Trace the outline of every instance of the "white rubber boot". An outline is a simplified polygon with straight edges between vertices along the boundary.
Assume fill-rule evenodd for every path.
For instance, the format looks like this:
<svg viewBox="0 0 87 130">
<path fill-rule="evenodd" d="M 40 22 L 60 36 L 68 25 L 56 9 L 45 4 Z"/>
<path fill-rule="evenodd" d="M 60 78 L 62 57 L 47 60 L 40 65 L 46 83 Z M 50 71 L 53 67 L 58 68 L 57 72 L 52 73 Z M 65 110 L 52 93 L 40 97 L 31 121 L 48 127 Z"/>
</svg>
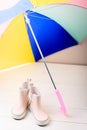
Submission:
<svg viewBox="0 0 87 130">
<path fill-rule="evenodd" d="M 21 119 L 25 117 L 27 110 L 27 108 L 29 104 L 29 100 L 28 96 L 29 90 L 27 82 L 24 82 L 23 85 L 19 90 L 19 98 L 17 102 L 14 106 L 11 111 L 12 117 L 15 119 Z"/>
<path fill-rule="evenodd" d="M 31 88 L 29 92 L 30 96 L 30 110 L 33 114 L 36 121 L 36 124 L 42 126 L 47 125 L 49 122 L 49 118 L 47 114 L 44 110 L 41 103 L 41 97 L 40 93 L 37 89 L 36 87 L 31 86 Z"/>
</svg>

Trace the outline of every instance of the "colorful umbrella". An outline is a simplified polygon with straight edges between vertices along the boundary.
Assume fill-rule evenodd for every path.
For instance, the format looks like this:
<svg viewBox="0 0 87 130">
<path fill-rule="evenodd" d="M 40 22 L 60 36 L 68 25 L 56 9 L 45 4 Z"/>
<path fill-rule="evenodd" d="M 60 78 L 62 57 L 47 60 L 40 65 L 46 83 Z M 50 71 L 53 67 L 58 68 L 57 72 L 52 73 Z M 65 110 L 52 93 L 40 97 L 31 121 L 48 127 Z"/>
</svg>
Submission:
<svg viewBox="0 0 87 130">
<path fill-rule="evenodd" d="M 61 107 L 62 112 L 65 114 L 67 113 L 66 108 L 61 95 L 55 84 L 51 74 L 47 65 L 44 57 L 57 51 L 59 51 L 66 48 L 77 44 L 77 41 L 73 39 L 73 37 L 68 34 L 61 26 L 54 21 L 47 17 L 40 14 L 28 11 L 27 11 L 25 15 L 25 20 L 27 25 L 27 29 L 28 31 L 29 37 L 31 44 L 34 56 L 36 60 L 36 61 L 42 58 L 43 61 L 49 75 L 53 85 L 55 89 L 55 92 L 59 100 Z"/>
<path fill-rule="evenodd" d="M 32 49 L 35 60 L 37 61 L 42 58 L 44 62 L 46 68 L 51 80 L 60 103 L 62 112 L 65 114 L 67 113 L 66 108 L 61 95 L 54 82 L 47 65 L 44 57 L 58 51 L 62 50 L 71 46 L 77 45 L 79 41 L 79 40 L 74 37 L 69 30 L 67 30 L 64 26 L 59 23 L 59 21 L 56 21 L 55 18 L 52 18 L 46 14 L 43 15 L 44 10 L 48 9 L 49 11 L 53 8 L 54 10 L 55 6 L 59 6 L 57 7 L 61 6 L 57 4 L 56 5 L 52 5 L 46 6 L 40 8 L 32 9 L 32 11 L 31 11 L 25 11 L 29 8 L 30 9 L 32 8 L 32 4 L 30 2 L 28 8 L 23 8 L 18 10 L 15 13 L 14 10 L 21 6 L 21 4 L 19 3 L 14 7 L 18 7 L 13 9 L 9 9 L 11 10 L 9 12 L 7 11 L 3 12 L 2 10 L 0 13 L 1 13 L 0 15 L 1 17 L 6 16 L 7 16 L 6 14 L 10 12 L 11 12 L 11 16 L 10 14 L 9 17 L 6 18 L 6 17 L 0 21 L 1 23 L 7 19 L 11 18 L 19 14 L 20 13 L 25 12 L 27 13 L 24 13 L 25 21 L 29 37 L 30 43 L 30 45 Z M 55 13 L 56 15 L 56 12 L 59 10 L 56 10 Z M 22 2 L 22 6 L 24 6 L 24 5 Z M 87 12 L 87 11 L 84 12 L 86 12 L 85 15 Z M 26 1 L 21 1 L 24 2 Z M 63 8 L 65 9 L 64 6 Z M 61 13 L 60 15 L 62 16 Z M 42 9 L 42 13 L 41 11 Z M 70 9 L 71 11 L 71 8 Z"/>
<path fill-rule="evenodd" d="M 87 25 L 86 27 L 87 19 L 87 1 L 83 0 L 71 0 L 67 1 L 59 0 L 53 1 L 55 0 L 49 0 L 42 1 L 38 0 L 37 1 L 39 7 L 39 2 L 40 2 L 44 5 L 44 3 L 42 2 L 56 3 L 61 3 L 62 1 L 62 4 L 56 4 L 45 6 L 43 6 L 36 8 L 30 3 L 37 0 L 35 0 L 29 2 L 29 0 L 13 0 L 15 1 L 8 0 L 4 0 L 1 2 L 0 0 L 0 38 L 0 61 L 1 61 L 0 65 L 0 69 L 1 69 L 17 65 L 25 63 L 30 61 L 34 61 L 33 52 L 32 54 L 31 46 L 28 46 L 29 41 L 27 35 L 26 29 L 25 28 L 23 15 L 21 13 L 26 11 L 26 10 L 30 9 L 36 12 L 44 15 L 51 18 L 52 19 L 58 23 L 75 39 L 79 42 L 81 42 L 87 35 Z M 9 5 L 12 3 L 14 2 L 15 4 L 11 6 Z M 9 6 L 11 8 L 6 8 Z M 9 18 L 14 18 L 13 20 Z M 22 55 L 25 53 L 27 55 Z M 70 4 L 65 4 L 65 3 L 69 3 Z M 14 34 L 15 36 L 15 41 L 14 38 Z M 11 46 L 11 49 L 8 47 Z M 3 10 L 3 6 L 5 6 L 4 8 Z M 19 16 L 15 17 L 17 15 Z M 7 53 L 3 53 L 5 52 L 7 52 Z M 5 43 L 7 42 L 8 44 Z M 72 4 L 73 2 L 73 6 Z M 36 4 L 35 6 L 37 6 Z M 19 15 L 17 14 L 21 14 Z M 26 44 L 25 42 L 26 40 Z M 8 20 L 10 21 L 7 21 Z M 17 44 L 18 43 L 20 44 Z M 4 52 L 3 51 L 4 49 Z"/>
</svg>

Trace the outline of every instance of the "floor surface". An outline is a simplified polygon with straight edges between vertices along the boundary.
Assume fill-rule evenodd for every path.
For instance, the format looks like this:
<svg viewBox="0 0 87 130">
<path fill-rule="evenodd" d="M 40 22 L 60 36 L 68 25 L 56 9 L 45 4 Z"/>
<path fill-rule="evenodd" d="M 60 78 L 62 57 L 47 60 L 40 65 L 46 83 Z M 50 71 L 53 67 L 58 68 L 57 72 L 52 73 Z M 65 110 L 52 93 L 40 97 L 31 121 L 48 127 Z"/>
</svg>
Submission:
<svg viewBox="0 0 87 130">
<path fill-rule="evenodd" d="M 56 86 L 60 91 L 66 106 L 67 110 L 67 116 L 65 116 L 61 113 L 60 109 L 60 105 L 55 93 L 53 86 L 46 70 L 43 63 L 29 63 L 31 64 L 21 65 L 23 66 L 14 67 L 10 69 L 0 71 L 0 130 L 35 130 L 33 129 L 39 130 L 43 130 L 41 129 L 48 130 L 87 130 L 87 66 L 70 65 L 62 64 L 54 64 L 48 63 L 48 66 L 51 73 Z M 25 118 L 21 120 L 14 120 L 11 116 L 11 109 L 18 95 L 18 91 L 23 82 L 27 80 L 27 78 L 31 78 L 36 87 L 38 88 L 41 94 L 42 100 L 43 105 L 49 115 L 50 121 L 49 125 L 42 127 L 36 125 L 33 117 L 32 113 L 28 110 Z"/>
</svg>

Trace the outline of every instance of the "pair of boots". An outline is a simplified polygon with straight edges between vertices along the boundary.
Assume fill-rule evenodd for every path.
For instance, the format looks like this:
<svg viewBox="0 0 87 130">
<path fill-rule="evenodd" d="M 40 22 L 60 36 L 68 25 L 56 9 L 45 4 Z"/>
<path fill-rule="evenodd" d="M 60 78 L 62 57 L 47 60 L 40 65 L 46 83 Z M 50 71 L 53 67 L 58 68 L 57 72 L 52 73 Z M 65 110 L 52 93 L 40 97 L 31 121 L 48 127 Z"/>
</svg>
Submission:
<svg viewBox="0 0 87 130">
<path fill-rule="evenodd" d="M 12 108 L 11 112 L 12 116 L 14 119 L 19 119 L 17 120 L 22 119 L 25 117 L 25 116 L 27 112 L 27 111 L 28 106 L 30 110 L 33 114 L 36 121 L 36 124 L 42 126 L 47 125 L 49 122 L 49 118 L 46 112 L 43 110 L 41 102 L 41 97 L 40 93 L 36 87 L 35 88 L 31 82 L 31 78 L 30 80 L 28 79 L 26 83 L 25 81 L 20 89 L 19 94 L 19 100 L 17 104 Z"/>
</svg>

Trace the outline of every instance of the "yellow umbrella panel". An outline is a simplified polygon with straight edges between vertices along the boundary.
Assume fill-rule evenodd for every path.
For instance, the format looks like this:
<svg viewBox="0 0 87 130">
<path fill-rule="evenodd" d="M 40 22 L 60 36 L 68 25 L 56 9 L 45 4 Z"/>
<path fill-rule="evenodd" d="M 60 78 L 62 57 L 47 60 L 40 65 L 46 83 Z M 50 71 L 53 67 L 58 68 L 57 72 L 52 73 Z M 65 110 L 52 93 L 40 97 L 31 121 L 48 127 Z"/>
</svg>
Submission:
<svg viewBox="0 0 87 130">
<path fill-rule="evenodd" d="M 37 7 L 37 6 L 41 6 L 49 4 L 59 3 L 64 2 L 70 2 L 72 0 L 29 0 L 31 1 L 33 5 Z"/>
<path fill-rule="evenodd" d="M 33 54 L 31 49 L 30 42 L 28 37 L 26 28 L 24 20 L 24 16 L 22 14 L 18 16 L 14 18 L 14 19 L 10 24 L 0 39 L 0 70 L 6 68 L 22 64 L 26 63 L 30 61 L 31 62 L 35 61 L 34 60 Z"/>
</svg>

